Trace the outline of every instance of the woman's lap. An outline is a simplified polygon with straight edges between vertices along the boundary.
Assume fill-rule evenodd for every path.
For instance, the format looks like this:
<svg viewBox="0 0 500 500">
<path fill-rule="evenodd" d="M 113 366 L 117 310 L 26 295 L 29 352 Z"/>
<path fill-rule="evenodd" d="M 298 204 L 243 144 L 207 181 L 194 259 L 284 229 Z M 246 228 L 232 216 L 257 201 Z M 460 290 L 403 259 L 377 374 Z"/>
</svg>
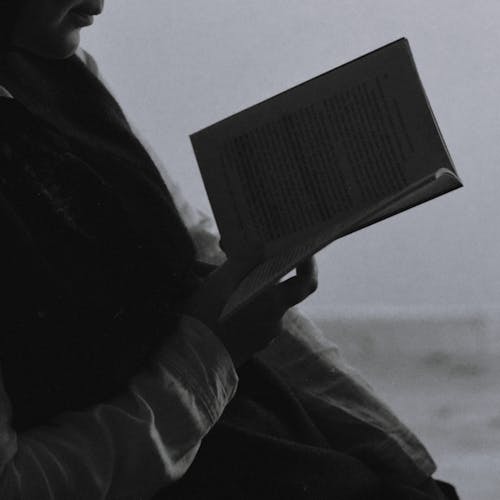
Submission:
<svg viewBox="0 0 500 500">
<path fill-rule="evenodd" d="M 284 498 L 294 500 L 340 498 L 344 500 L 372 499 L 425 500 L 444 500 L 436 484 L 430 477 L 423 483 L 415 486 L 402 483 L 397 478 L 383 477 L 368 464 L 345 451 L 334 449 L 315 424 L 294 394 L 276 374 L 262 363 L 253 360 L 242 372 L 239 391 L 220 420 L 205 438 L 194 462 L 181 480 L 156 494 L 155 500 L 215 498 L 240 499 L 273 499 Z"/>
</svg>

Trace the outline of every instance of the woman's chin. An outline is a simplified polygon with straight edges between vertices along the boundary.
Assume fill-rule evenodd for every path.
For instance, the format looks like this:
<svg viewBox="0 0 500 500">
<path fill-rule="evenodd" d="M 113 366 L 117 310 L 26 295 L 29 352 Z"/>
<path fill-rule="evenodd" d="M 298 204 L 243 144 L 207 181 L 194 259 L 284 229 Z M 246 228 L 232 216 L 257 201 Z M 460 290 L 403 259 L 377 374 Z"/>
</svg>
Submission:
<svg viewBox="0 0 500 500">
<path fill-rule="evenodd" d="M 36 55 L 50 59 L 65 59 L 72 56 L 78 48 L 80 43 L 80 29 L 75 29 L 61 35 L 52 37 L 51 39 L 45 38 L 41 44 L 39 40 L 34 39 L 27 42 L 16 44 L 20 47 Z"/>
<path fill-rule="evenodd" d="M 58 59 L 64 59 L 73 55 L 78 48 L 80 43 L 80 29 L 74 29 L 59 38 L 54 40 L 52 44 L 46 46 L 44 52 L 39 55 L 49 58 Z"/>
</svg>

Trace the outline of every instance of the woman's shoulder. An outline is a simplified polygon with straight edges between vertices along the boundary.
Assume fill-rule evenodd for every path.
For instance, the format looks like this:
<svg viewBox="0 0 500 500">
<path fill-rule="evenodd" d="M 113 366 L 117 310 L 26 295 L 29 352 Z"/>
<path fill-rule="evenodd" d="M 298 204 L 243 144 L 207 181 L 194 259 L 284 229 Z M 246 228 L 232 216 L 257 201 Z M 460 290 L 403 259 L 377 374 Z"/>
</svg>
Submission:
<svg viewBox="0 0 500 500">
<path fill-rule="evenodd" d="M 67 152 L 69 148 L 66 139 L 49 125 L 31 112 L 14 98 L 0 97 L 0 224 L 14 227 L 6 219 L 6 218 L 16 226 L 22 223 L 25 231 L 24 222 L 37 219 L 40 206 L 46 198 L 53 201 L 52 191 L 58 190 L 67 169 Z"/>
<path fill-rule="evenodd" d="M 16 136 L 20 133 L 22 129 L 27 130 L 31 127 L 27 126 L 34 123 L 35 117 L 21 104 L 12 96 L 7 88 L 0 86 L 0 140 L 5 141 L 12 136 Z"/>
<path fill-rule="evenodd" d="M 19 158 L 31 157 L 43 157 L 43 155 L 48 153 L 67 150 L 68 144 L 64 137 L 50 124 L 46 122 L 32 112 L 16 99 L 11 96 L 0 96 L 0 159 L 6 161 L 6 152 L 9 151 Z M 3 88 L 3 93 L 8 93 L 7 89 Z"/>
</svg>

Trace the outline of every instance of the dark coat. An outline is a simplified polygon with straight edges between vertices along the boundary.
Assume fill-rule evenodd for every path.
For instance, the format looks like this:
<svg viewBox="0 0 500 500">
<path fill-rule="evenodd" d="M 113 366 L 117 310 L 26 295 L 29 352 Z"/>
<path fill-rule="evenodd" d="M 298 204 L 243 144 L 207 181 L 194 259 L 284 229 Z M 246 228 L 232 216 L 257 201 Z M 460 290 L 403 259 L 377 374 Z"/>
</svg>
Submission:
<svg viewBox="0 0 500 500">
<path fill-rule="evenodd" d="M 18 52 L 7 55 L 0 70 L 0 79 L 16 99 L 0 98 L 0 222 L 2 230 L 0 268 L 2 290 L 8 299 L 1 304 L 0 358 L 5 382 L 14 407 L 14 425 L 20 429 L 42 421 L 64 410 L 82 408 L 108 398 L 121 389 L 144 364 L 159 342 L 174 328 L 181 300 L 189 293 L 194 259 L 194 247 L 160 175 L 146 152 L 134 136 L 116 101 L 76 57 L 65 61 L 49 61 Z"/>
</svg>

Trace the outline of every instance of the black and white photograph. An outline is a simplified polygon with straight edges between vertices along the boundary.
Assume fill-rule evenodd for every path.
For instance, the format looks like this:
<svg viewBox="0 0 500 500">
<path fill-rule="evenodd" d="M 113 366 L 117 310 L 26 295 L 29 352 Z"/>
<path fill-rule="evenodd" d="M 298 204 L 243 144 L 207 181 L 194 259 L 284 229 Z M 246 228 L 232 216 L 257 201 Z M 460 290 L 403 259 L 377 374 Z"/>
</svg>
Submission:
<svg viewBox="0 0 500 500">
<path fill-rule="evenodd" d="M 500 488 L 500 144 L 499 4 L 493 0 L 466 2 L 462 0 L 250 0 L 0 0 L 0 499 L 17 500 L 497 500 Z"/>
</svg>

